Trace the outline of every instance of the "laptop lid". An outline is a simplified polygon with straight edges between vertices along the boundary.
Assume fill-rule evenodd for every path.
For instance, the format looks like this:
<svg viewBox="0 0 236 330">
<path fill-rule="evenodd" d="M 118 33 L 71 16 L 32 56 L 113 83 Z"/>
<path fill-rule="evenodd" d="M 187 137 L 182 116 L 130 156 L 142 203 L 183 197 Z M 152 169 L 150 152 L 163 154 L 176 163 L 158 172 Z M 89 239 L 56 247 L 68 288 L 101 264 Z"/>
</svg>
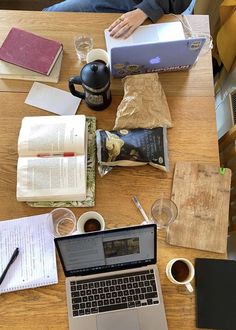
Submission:
<svg viewBox="0 0 236 330">
<path fill-rule="evenodd" d="M 114 77 L 122 77 L 127 75 L 152 72 L 165 71 L 176 71 L 190 68 L 195 62 L 205 41 L 204 37 L 195 38 L 153 43 L 138 45 L 133 45 L 111 48 L 111 72 Z"/>
<path fill-rule="evenodd" d="M 85 234 L 68 236 L 57 238 L 55 238 L 55 243 L 64 272 L 66 277 L 91 274 L 139 267 L 157 263 L 156 262 L 156 249 L 157 245 L 156 240 L 156 224 L 148 224 L 150 225 L 145 225 L 121 228 L 89 233 Z"/>
</svg>

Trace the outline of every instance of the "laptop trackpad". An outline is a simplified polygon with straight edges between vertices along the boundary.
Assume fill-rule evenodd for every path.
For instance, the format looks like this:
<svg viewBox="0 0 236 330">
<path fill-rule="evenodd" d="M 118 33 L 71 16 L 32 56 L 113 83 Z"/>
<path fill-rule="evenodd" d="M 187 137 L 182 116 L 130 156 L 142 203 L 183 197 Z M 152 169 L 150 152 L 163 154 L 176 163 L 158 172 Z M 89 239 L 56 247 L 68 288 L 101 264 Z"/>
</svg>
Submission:
<svg viewBox="0 0 236 330">
<path fill-rule="evenodd" d="M 123 330 L 127 329 L 132 330 L 139 330 L 139 326 L 138 313 L 136 310 L 128 310 L 130 311 L 114 312 L 109 313 L 105 314 L 102 314 L 97 316 L 97 329 L 100 330 Z"/>
</svg>

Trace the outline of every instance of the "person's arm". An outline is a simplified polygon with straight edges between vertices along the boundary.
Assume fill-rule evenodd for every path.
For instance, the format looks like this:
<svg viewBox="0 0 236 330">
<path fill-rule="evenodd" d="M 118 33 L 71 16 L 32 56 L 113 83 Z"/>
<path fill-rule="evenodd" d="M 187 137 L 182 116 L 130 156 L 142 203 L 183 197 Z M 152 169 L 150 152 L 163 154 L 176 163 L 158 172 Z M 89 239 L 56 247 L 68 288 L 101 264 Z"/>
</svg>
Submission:
<svg viewBox="0 0 236 330">
<path fill-rule="evenodd" d="M 191 1 L 192 0 L 183 0 L 179 1 L 171 0 L 143 0 L 133 8 L 137 8 L 122 15 L 121 17 L 111 24 L 111 25 L 108 29 L 112 37 L 119 38 L 119 37 L 126 38 L 130 36 L 138 26 L 140 26 L 145 20 L 148 16 L 153 22 L 157 21 L 162 15 L 170 13 L 180 14 L 187 8 Z"/>
</svg>

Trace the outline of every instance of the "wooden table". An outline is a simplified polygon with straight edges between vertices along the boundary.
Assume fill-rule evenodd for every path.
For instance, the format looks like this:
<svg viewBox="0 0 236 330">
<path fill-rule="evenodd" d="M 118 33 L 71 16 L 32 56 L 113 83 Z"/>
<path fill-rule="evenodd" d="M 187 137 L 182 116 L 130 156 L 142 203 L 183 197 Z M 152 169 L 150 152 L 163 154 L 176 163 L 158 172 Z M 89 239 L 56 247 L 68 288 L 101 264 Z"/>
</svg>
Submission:
<svg viewBox="0 0 236 330">
<path fill-rule="evenodd" d="M 67 89 L 67 82 L 70 77 L 79 74 L 80 66 L 75 54 L 73 42 L 73 37 L 82 33 L 88 33 L 93 35 L 94 39 L 94 48 L 101 48 L 105 49 L 104 30 L 120 15 L 116 14 L 111 14 L 75 13 L 55 13 L 19 11 L 0 11 L 0 44 L 5 37 L 12 26 L 25 29 L 37 34 L 60 41 L 64 46 L 64 53 L 62 65 L 61 78 L 57 88 Z M 170 96 L 214 96 L 211 63 L 211 58 L 209 54 L 206 56 L 200 57 L 198 65 L 188 72 L 174 73 L 166 73 L 161 75 L 161 81 L 167 95 Z M 32 83 L 23 81 L 14 81 L 0 80 L 0 91 L 28 92 Z M 194 32 L 205 32 L 209 31 L 208 21 L 206 16 L 190 16 L 189 18 Z M 113 94 L 122 95 L 123 91 L 119 80 L 115 79 L 112 82 Z M 161 19 L 161 22 L 170 20 L 177 21 L 176 17 L 168 15 Z"/>
<path fill-rule="evenodd" d="M 162 84 L 166 93 L 173 121 L 174 127 L 168 130 L 169 154 L 171 169 L 168 174 L 148 166 L 133 168 L 114 168 L 112 172 L 102 178 L 97 173 L 96 182 L 96 205 L 93 209 L 101 213 L 104 217 L 108 228 L 133 225 L 141 223 L 142 219 L 131 199 L 132 195 L 137 195 L 147 213 L 153 201 L 163 193 L 165 198 L 170 196 L 174 165 L 178 160 L 195 161 L 219 165 L 218 147 L 215 120 L 211 62 L 209 53 L 201 57 L 195 67 L 189 72 L 168 73 L 160 74 Z M 0 116 L 0 193 L 1 203 L 0 220 L 5 220 L 49 212 L 51 209 L 42 209 L 32 208 L 23 203 L 17 202 L 15 197 L 16 189 L 17 138 L 23 116 L 51 115 L 45 111 L 28 106 L 24 102 L 32 82 L 0 80 L 1 99 Z M 73 36 L 83 32 L 93 33 L 94 39 L 94 47 L 104 47 L 103 30 L 118 16 L 114 14 L 44 13 L 38 12 L 0 11 L 0 38 L 6 35 L 11 26 L 15 26 L 62 41 L 64 45 L 64 56 L 62 66 L 61 81 L 55 86 L 67 90 L 67 78 L 79 73 L 80 68 L 73 49 Z M 0 329 L 68 329 L 66 298 L 65 296 L 64 275 L 58 259 L 59 284 L 50 286 L 4 294 L 0 296 Z M 224 258 L 223 254 L 217 254 L 196 250 L 170 246 L 165 241 L 165 232 L 158 231 L 158 264 L 168 323 L 170 330 L 188 330 L 195 329 L 195 296 L 169 282 L 165 275 L 165 267 L 168 261 L 175 257 L 186 257 L 194 262 L 194 258 L 201 257 Z M 87 108 L 85 104 L 81 104 L 78 113 L 97 116 L 97 128 L 112 129 L 117 107 L 122 98 L 122 89 L 120 81 L 116 80 L 112 84 L 113 101 L 111 106 L 104 111 L 96 112 Z M 190 18 L 194 26 L 200 29 L 208 30 L 208 17 L 201 16 Z M 76 208 L 74 212 L 78 216 L 88 209 Z M 171 18 L 166 16 L 163 21 Z"/>
</svg>

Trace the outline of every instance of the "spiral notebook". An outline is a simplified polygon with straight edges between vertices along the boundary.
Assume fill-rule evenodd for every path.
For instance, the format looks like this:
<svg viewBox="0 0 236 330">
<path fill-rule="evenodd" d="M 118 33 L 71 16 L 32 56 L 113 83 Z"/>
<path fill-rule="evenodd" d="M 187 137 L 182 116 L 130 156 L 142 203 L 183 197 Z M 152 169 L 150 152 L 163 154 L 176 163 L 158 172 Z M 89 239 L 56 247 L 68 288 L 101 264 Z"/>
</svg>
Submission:
<svg viewBox="0 0 236 330">
<path fill-rule="evenodd" d="M 2 274 L 8 263 L 14 250 L 18 247 L 19 249 L 19 255 L 9 269 L 5 278 L 0 286 L 0 293 L 38 287 L 58 283 L 54 239 L 50 232 L 49 223 L 47 219 L 47 213 L 39 215 L 11 220 L 0 221 L 0 247 L 0 274 Z"/>
</svg>

